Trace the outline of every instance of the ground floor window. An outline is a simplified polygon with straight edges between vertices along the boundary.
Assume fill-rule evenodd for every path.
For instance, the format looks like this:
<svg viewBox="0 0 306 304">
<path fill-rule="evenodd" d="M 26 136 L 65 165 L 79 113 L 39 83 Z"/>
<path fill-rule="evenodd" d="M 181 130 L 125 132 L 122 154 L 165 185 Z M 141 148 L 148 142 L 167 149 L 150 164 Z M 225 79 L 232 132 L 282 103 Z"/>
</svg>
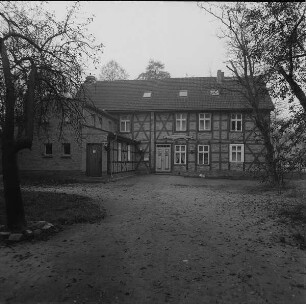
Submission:
<svg viewBox="0 0 306 304">
<path fill-rule="evenodd" d="M 53 153 L 52 148 L 52 143 L 46 143 L 44 146 L 44 155 L 47 156 L 52 156 Z"/>
<path fill-rule="evenodd" d="M 129 145 L 127 145 L 127 160 L 130 161 L 131 161 L 131 146 Z"/>
<path fill-rule="evenodd" d="M 175 156 L 174 158 L 175 164 L 185 164 L 186 162 L 186 145 L 175 145 Z"/>
<path fill-rule="evenodd" d="M 244 145 L 242 144 L 231 144 L 230 147 L 230 162 L 244 162 Z"/>
<path fill-rule="evenodd" d="M 118 143 L 118 152 L 117 150 L 118 156 L 118 161 L 121 161 L 122 160 L 121 155 L 122 155 L 121 152 L 121 143 Z"/>
<path fill-rule="evenodd" d="M 63 156 L 70 156 L 71 154 L 71 148 L 70 143 L 63 143 L 62 146 L 62 150 Z"/>
<path fill-rule="evenodd" d="M 198 145 L 198 164 L 201 165 L 208 165 L 209 163 L 209 145 Z"/>
</svg>

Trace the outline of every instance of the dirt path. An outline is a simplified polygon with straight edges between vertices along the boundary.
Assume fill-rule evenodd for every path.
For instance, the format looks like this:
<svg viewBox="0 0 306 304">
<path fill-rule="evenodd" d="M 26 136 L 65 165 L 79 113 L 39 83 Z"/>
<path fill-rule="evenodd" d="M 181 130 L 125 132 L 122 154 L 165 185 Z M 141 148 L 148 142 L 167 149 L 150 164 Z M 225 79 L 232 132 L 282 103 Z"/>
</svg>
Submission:
<svg viewBox="0 0 306 304">
<path fill-rule="evenodd" d="M 252 208 L 271 198 L 264 194 L 249 194 L 241 187 L 241 181 L 227 181 L 152 175 L 136 177 L 107 184 L 72 185 L 59 189 L 49 188 L 50 191 L 72 192 L 92 196 L 107 209 L 108 216 L 99 224 L 76 225 L 57 235 L 48 241 L 0 248 L 0 303 L 11 303 L 140 303 L 288 303 L 306 303 L 306 263 L 305 252 L 273 240 L 282 227 L 277 224 L 260 212 L 260 208 Z M 243 183 L 248 186 L 254 182 Z"/>
</svg>

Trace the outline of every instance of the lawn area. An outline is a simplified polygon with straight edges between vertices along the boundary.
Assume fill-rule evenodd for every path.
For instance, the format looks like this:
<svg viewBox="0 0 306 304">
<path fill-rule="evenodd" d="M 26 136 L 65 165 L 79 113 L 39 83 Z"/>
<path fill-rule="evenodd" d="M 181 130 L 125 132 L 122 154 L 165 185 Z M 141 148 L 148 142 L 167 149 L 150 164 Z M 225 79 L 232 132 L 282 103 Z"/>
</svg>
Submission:
<svg viewBox="0 0 306 304">
<path fill-rule="evenodd" d="M 51 223 L 55 225 L 63 225 L 88 222 L 90 223 L 99 221 L 101 219 L 105 216 L 105 210 L 102 210 L 91 198 L 75 194 L 71 194 L 39 191 L 26 191 L 22 191 L 26 216 L 26 221 L 39 221 L 43 220 Z M 1 215 L 5 214 L 5 207 L 3 193 L 3 189 L 0 192 L 0 213 Z M 4 224 L 4 217 L 0 216 L 0 224 Z"/>
</svg>

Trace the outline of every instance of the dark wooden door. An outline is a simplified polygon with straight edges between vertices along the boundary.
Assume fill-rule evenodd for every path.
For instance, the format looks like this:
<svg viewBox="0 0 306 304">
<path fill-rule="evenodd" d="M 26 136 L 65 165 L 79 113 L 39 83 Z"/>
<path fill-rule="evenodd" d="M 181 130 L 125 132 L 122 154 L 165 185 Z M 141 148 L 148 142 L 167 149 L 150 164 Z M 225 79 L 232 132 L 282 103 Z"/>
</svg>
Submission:
<svg viewBox="0 0 306 304">
<path fill-rule="evenodd" d="M 95 177 L 99 177 L 102 176 L 102 144 L 87 144 L 87 155 L 86 174 L 89 176 Z"/>
<path fill-rule="evenodd" d="M 169 145 L 157 145 L 156 148 L 156 172 L 170 172 L 171 170 L 171 146 Z"/>
</svg>

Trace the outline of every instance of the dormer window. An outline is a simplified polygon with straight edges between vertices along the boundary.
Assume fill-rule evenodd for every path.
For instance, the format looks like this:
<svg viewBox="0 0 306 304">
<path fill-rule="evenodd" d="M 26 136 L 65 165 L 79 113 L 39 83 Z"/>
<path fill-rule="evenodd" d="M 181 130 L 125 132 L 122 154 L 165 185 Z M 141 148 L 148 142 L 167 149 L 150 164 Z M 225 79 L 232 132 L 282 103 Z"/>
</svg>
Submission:
<svg viewBox="0 0 306 304">
<path fill-rule="evenodd" d="M 186 90 L 180 90 L 179 92 L 179 96 L 182 97 L 187 97 L 188 95 L 188 91 Z"/>
<path fill-rule="evenodd" d="M 148 92 L 144 92 L 143 97 L 144 98 L 151 98 L 152 92 L 150 91 L 146 91 Z"/>
<path fill-rule="evenodd" d="M 220 94 L 219 90 L 217 89 L 213 89 L 215 90 L 210 90 L 210 94 L 213 96 L 219 96 Z"/>
</svg>

